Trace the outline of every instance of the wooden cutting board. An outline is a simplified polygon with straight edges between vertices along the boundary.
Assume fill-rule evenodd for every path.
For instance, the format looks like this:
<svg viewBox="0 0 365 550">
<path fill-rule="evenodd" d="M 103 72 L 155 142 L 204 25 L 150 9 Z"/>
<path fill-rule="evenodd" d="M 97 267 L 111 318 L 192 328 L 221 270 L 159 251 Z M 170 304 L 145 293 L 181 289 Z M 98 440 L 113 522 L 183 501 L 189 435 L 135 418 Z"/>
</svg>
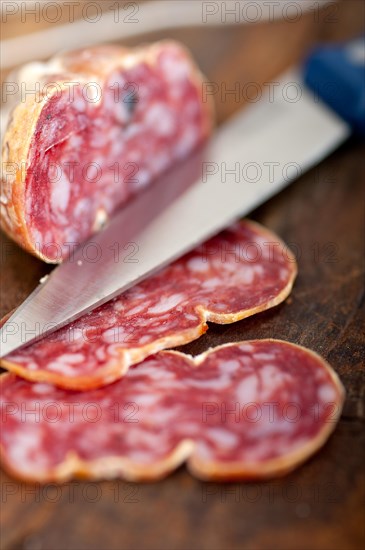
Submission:
<svg viewBox="0 0 365 550">
<path fill-rule="evenodd" d="M 364 304 L 364 145 L 353 139 L 320 165 L 253 213 L 251 217 L 277 232 L 292 248 L 298 259 L 299 275 L 291 296 L 283 305 L 232 325 L 223 326 L 211 325 L 206 335 L 181 349 L 195 355 L 212 346 L 244 339 L 276 337 L 306 346 L 322 354 L 338 372 L 347 390 L 347 399 L 343 415 L 335 433 L 319 453 L 295 472 L 281 479 L 264 483 L 230 484 L 203 483 L 192 478 L 183 467 L 165 480 L 151 484 L 130 484 L 120 481 L 107 481 L 100 483 L 70 482 L 61 486 L 18 483 L 2 472 L 1 550 L 162 549 L 293 549 L 361 549 L 365 543 L 363 519 L 364 491 L 364 356 L 360 353 L 365 341 Z M 353 0 L 338 5 L 333 3 L 319 15 L 310 14 L 294 22 L 282 21 L 248 27 L 184 30 L 145 37 L 151 39 L 173 36 L 189 46 L 209 79 L 230 90 L 239 82 L 242 92 L 238 99 L 233 95 L 216 94 L 217 117 L 220 122 L 250 99 L 248 81 L 262 85 L 288 65 L 301 59 L 310 46 L 318 41 L 348 38 L 363 32 L 364 2 Z M 23 252 L 2 234 L 0 243 L 1 259 L 1 315 L 16 307 L 30 292 L 50 268 Z"/>
</svg>

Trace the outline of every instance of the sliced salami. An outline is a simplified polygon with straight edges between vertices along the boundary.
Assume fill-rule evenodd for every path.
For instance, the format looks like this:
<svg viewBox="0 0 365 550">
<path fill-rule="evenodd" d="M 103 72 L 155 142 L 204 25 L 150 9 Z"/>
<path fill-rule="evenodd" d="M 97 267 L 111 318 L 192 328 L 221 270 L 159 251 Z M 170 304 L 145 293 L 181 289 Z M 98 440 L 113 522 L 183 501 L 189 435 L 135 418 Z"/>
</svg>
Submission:
<svg viewBox="0 0 365 550">
<path fill-rule="evenodd" d="M 7 356 L 2 362 L 3 367 L 29 380 L 50 382 L 61 387 L 76 389 L 89 389 L 110 383 L 123 376 L 131 365 L 160 350 L 184 344 L 197 338 L 207 330 L 207 321 L 219 323 L 231 323 L 277 305 L 287 297 L 292 287 L 296 274 L 296 262 L 291 252 L 274 234 L 253 222 L 245 221 L 236 224 L 153 276 L 68 326 L 27 347 Z"/>
<path fill-rule="evenodd" d="M 0 437 L 4 466 L 13 474 L 23 479 L 39 481 L 62 481 L 75 476 L 92 479 L 120 477 L 130 480 L 153 480 L 164 476 L 186 461 L 190 471 L 200 478 L 221 480 L 274 477 L 290 471 L 310 456 L 324 444 L 338 421 L 344 398 L 344 391 L 336 374 L 324 360 L 309 350 L 286 342 L 271 340 L 257 340 L 224 345 L 194 358 L 178 352 L 164 351 L 150 357 L 129 371 L 126 377 L 107 387 L 85 392 L 76 392 L 41 383 L 34 384 L 10 374 L 1 376 L 2 395 L 1 406 L 3 424 Z"/>
<path fill-rule="evenodd" d="M 115 46 L 95 47 L 63 54 L 45 63 L 33 63 L 21 69 L 14 84 L 18 91 L 4 137 L 2 160 L 3 174 L 1 202 L 1 223 L 6 232 L 26 249 L 47 262 L 60 262 L 74 247 L 100 228 L 114 211 L 133 194 L 146 186 L 173 163 L 186 156 L 209 135 L 212 125 L 211 103 L 202 97 L 202 77 L 187 51 L 178 43 L 166 41 L 132 50 Z"/>
</svg>

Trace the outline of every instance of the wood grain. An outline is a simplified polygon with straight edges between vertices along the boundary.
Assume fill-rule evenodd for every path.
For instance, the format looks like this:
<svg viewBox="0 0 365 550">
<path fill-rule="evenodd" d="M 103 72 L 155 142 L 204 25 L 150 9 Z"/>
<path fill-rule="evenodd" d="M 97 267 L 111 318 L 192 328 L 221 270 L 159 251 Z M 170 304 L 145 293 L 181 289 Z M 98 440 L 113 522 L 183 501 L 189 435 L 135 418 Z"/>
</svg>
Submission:
<svg viewBox="0 0 365 550">
<path fill-rule="evenodd" d="M 279 307 L 233 325 L 221 326 L 213 325 L 201 339 L 181 349 L 196 354 L 218 344 L 250 338 L 276 337 L 307 346 L 322 354 L 338 372 L 347 390 L 345 409 L 337 430 L 322 450 L 302 467 L 284 478 L 266 483 L 205 484 L 194 479 L 182 468 L 165 480 L 154 484 L 128 484 L 121 481 L 107 481 L 100 483 L 71 482 L 59 487 L 20 484 L 2 472 L 1 548 L 5 550 L 160 549 L 302 549 L 361 549 L 365 543 L 363 516 L 364 496 L 364 351 L 365 333 L 364 310 L 364 145 L 353 138 L 328 159 L 253 213 L 251 217 L 272 229 L 291 245 L 298 258 L 299 276 L 291 297 Z M 363 28 L 364 4 L 359 1 L 343 2 L 336 10 L 335 21 L 327 21 L 324 12 L 318 22 L 307 16 L 296 23 L 281 22 L 249 28 L 180 31 L 173 34 L 191 48 L 209 78 L 228 87 L 238 80 L 264 82 L 295 60 L 301 59 L 310 46 L 319 40 L 341 39 L 358 34 Z M 1 315 L 17 306 L 50 268 L 23 252 L 2 235 L 1 240 Z M 230 99 L 223 101 L 217 99 L 218 120 L 223 120 L 241 105 Z"/>
</svg>

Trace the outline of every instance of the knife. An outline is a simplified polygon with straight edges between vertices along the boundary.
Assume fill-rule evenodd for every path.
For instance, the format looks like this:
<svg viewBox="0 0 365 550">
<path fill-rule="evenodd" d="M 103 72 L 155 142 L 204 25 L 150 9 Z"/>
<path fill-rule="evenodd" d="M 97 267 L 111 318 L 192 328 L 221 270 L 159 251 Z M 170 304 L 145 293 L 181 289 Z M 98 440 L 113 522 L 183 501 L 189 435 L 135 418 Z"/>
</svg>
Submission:
<svg viewBox="0 0 365 550">
<path fill-rule="evenodd" d="M 260 101 L 239 112 L 217 131 L 207 146 L 169 172 L 114 217 L 107 227 L 83 244 L 49 275 L 17 309 L 3 325 L 1 331 L 1 357 L 5 356 L 16 349 L 60 328 L 124 291 L 204 241 L 267 200 L 338 147 L 350 134 L 350 126 L 319 100 L 318 95 L 306 88 L 299 73 L 291 71 L 282 76 Z"/>
</svg>

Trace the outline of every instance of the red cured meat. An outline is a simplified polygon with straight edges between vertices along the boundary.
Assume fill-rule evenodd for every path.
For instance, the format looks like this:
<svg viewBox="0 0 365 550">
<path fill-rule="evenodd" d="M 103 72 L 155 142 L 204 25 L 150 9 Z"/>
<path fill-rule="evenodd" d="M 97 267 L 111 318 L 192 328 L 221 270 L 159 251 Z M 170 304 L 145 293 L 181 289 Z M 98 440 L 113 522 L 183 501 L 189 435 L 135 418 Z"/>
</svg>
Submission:
<svg viewBox="0 0 365 550">
<path fill-rule="evenodd" d="M 13 100 L 15 107 L 10 116 L 4 139 L 2 156 L 3 174 L 1 204 L 1 223 L 4 230 L 22 246 L 47 262 L 60 262 L 76 243 L 80 243 L 100 228 L 114 210 L 175 162 L 186 156 L 209 135 L 212 125 L 212 104 L 202 99 L 202 77 L 186 50 L 175 42 L 165 41 L 133 50 L 114 46 L 94 47 L 61 55 L 44 64 L 31 64 L 24 67 L 18 75 L 19 88 L 24 95 Z M 40 93 L 29 93 L 33 88 Z M 24 84 L 28 93 L 24 94 Z"/>
<path fill-rule="evenodd" d="M 29 380 L 46 381 L 65 388 L 86 389 L 108 384 L 123 376 L 131 365 L 160 350 L 184 344 L 197 338 L 207 330 L 207 321 L 219 323 L 231 323 L 272 307 L 283 301 L 290 293 L 296 274 L 296 263 L 292 254 L 274 234 L 253 222 L 243 221 L 228 229 L 176 262 L 70 325 L 43 339 L 9 355 L 2 362 L 3 367 Z"/>
<path fill-rule="evenodd" d="M 150 357 L 128 372 L 125 378 L 105 388 L 79 393 L 42 383 L 33 384 L 11 374 L 1 376 L 2 395 L 1 406 L 3 423 L 0 438 L 4 466 L 13 474 L 24 479 L 44 482 L 80 476 L 92 479 L 122 477 L 131 480 L 156 479 L 165 475 L 186 461 L 190 472 L 203 479 L 237 479 L 274 477 L 290 471 L 320 448 L 333 430 L 340 414 L 345 393 L 336 374 L 324 360 L 309 350 L 286 342 L 271 340 L 257 340 L 221 346 L 194 358 L 177 352 L 165 351 Z"/>
</svg>

